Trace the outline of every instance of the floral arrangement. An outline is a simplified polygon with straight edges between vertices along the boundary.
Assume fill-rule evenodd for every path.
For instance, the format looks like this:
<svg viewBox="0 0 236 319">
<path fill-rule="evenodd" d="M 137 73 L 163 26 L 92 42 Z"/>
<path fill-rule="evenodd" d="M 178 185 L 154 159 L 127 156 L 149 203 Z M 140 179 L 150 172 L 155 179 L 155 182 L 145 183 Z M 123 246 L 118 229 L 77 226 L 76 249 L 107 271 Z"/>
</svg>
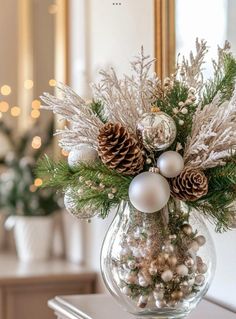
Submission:
<svg viewBox="0 0 236 319">
<path fill-rule="evenodd" d="M 218 61 L 213 61 L 214 77 L 205 82 L 203 74 L 204 59 L 208 49 L 205 41 L 196 40 L 196 53 L 191 52 L 188 59 L 184 57 L 181 63 L 177 63 L 175 72 L 162 82 L 155 74 L 151 74 L 151 69 L 154 62 L 142 52 L 131 64 L 132 74 L 119 79 L 115 71 L 101 71 L 101 80 L 99 84 L 92 84 L 93 98 L 92 103 L 87 103 L 66 85 L 59 84 L 60 98 L 46 93 L 42 97 L 44 108 L 55 112 L 70 125 L 55 133 L 60 136 L 59 146 L 69 153 L 68 162 L 62 161 L 56 162 L 47 157 L 38 162 L 37 175 L 43 179 L 43 187 L 49 186 L 65 192 L 65 205 L 68 210 L 80 218 L 90 218 L 98 214 L 105 219 L 112 207 L 117 206 L 122 201 L 129 202 L 137 209 L 145 213 L 162 212 L 170 201 L 179 200 L 185 202 L 188 212 L 197 209 L 214 222 L 218 231 L 223 231 L 235 225 L 235 216 L 232 206 L 236 198 L 236 168 L 235 164 L 236 128 L 236 95 L 235 91 L 236 63 L 227 41 L 223 48 L 218 47 Z"/>
<path fill-rule="evenodd" d="M 186 316 L 208 290 L 210 279 L 214 272 L 214 258 L 209 257 L 215 253 L 207 234 L 199 228 L 191 225 L 191 220 L 196 212 L 203 215 L 215 223 L 217 231 L 223 231 L 236 226 L 236 215 L 233 208 L 236 197 L 236 93 L 235 89 L 236 71 L 236 62 L 227 42 L 223 48 L 218 48 L 218 61 L 213 61 L 214 77 L 205 82 L 203 74 L 204 58 L 207 52 L 207 42 L 196 40 L 196 53 L 191 52 L 189 59 L 183 58 L 182 62 L 177 64 L 174 74 L 162 81 L 155 74 L 151 74 L 153 61 L 142 52 L 131 64 L 132 74 L 119 79 L 115 71 L 101 71 L 101 80 L 99 84 L 92 84 L 93 102 L 87 103 L 70 88 L 62 84 L 58 86 L 60 98 L 46 93 L 42 97 L 46 109 L 60 115 L 69 125 L 56 133 L 60 138 L 60 147 L 69 153 L 68 162 L 62 161 L 56 162 L 45 156 L 38 164 L 37 174 L 43 181 L 43 187 L 52 187 L 65 192 L 64 203 L 68 211 L 79 218 L 89 219 L 97 214 L 105 218 L 113 207 L 119 207 L 117 217 L 121 220 L 110 227 L 114 234 L 107 234 L 102 255 L 102 266 L 105 282 L 110 291 L 122 296 L 119 302 L 124 303 L 124 294 L 128 299 L 126 306 L 131 303 L 130 311 L 138 315 L 143 308 L 152 315 L 160 310 L 161 318 L 166 310 L 168 318 L 183 312 Z"/>
</svg>

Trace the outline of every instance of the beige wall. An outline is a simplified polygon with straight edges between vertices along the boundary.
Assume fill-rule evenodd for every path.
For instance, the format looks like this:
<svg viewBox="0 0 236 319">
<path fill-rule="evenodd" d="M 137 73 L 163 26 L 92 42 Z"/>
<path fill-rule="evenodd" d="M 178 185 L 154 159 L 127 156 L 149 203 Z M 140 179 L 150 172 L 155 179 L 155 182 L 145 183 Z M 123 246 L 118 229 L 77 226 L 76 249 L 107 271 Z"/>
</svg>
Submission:
<svg viewBox="0 0 236 319">
<path fill-rule="evenodd" d="M 0 3 L 1 8 L 0 13 L 0 41 L 1 45 L 0 52 L 0 87 L 5 84 L 10 85 L 12 90 L 10 95 L 5 97 L 0 95 L 0 101 L 5 100 L 12 106 L 18 105 L 22 108 L 31 108 L 31 100 L 38 98 L 43 91 L 52 91 L 48 84 L 49 79 L 54 78 L 54 20 L 55 16 L 48 13 L 48 7 L 52 2 L 49 0 L 31 0 L 30 22 L 31 34 L 31 38 L 27 40 L 31 43 L 31 48 L 33 55 L 33 75 L 34 87 L 30 92 L 31 98 L 28 103 L 21 103 L 22 99 L 19 97 L 23 94 L 28 93 L 25 89 L 23 83 L 24 79 L 19 75 L 19 66 L 23 63 L 18 53 L 22 48 L 23 43 L 19 39 L 19 13 L 18 11 L 21 0 L 1 0 Z M 16 129 L 17 119 L 11 119 L 9 112 L 3 115 L 3 120 Z M 45 123 L 45 119 L 51 118 L 47 115 L 42 113 L 42 123 Z"/>
</svg>

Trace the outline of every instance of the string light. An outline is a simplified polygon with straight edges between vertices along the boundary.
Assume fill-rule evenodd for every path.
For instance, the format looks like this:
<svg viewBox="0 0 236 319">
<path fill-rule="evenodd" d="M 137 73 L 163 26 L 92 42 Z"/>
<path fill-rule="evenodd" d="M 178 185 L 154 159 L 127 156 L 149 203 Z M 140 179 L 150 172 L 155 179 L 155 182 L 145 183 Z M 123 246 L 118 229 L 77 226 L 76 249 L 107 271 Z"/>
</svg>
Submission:
<svg viewBox="0 0 236 319">
<path fill-rule="evenodd" d="M 31 117 L 35 119 L 39 118 L 40 116 L 40 111 L 36 109 L 34 110 L 32 110 L 31 113 Z"/>
<path fill-rule="evenodd" d="M 55 79 L 50 79 L 49 82 L 49 86 L 54 87 L 55 87 L 57 83 Z"/>
<path fill-rule="evenodd" d="M 26 80 L 25 79 L 24 84 L 25 89 L 32 89 L 34 84 L 32 80 Z"/>
<path fill-rule="evenodd" d="M 9 107 L 9 105 L 6 101 L 2 101 L 1 103 L 0 101 L 0 112 L 4 112 L 3 113 L 8 111 Z"/>
<path fill-rule="evenodd" d="M 21 111 L 20 107 L 16 106 L 15 106 L 11 108 L 11 112 L 10 110 L 12 116 L 14 117 L 18 117 L 20 115 Z"/>
<path fill-rule="evenodd" d="M 62 149 L 61 152 L 62 155 L 66 157 L 68 157 L 69 153 L 70 152 L 66 152 L 68 151 Z"/>
<path fill-rule="evenodd" d="M 42 179 L 38 178 L 37 177 L 34 181 L 34 185 L 37 187 L 40 187 L 43 183 Z"/>
<path fill-rule="evenodd" d="M 38 100 L 36 99 L 32 101 L 32 109 L 35 109 L 36 110 L 40 108 L 41 104 L 42 103 Z"/>
<path fill-rule="evenodd" d="M 41 146 L 42 142 L 40 137 L 39 136 L 35 136 L 33 139 L 31 144 L 33 149 L 39 149 Z"/>
<path fill-rule="evenodd" d="M 48 10 L 49 14 L 56 14 L 58 10 L 58 6 L 55 4 L 51 4 L 50 6 L 49 4 Z"/>
<path fill-rule="evenodd" d="M 8 85 L 3 85 L 1 88 L 1 94 L 5 96 L 9 95 L 11 92 L 11 87 Z"/>
</svg>

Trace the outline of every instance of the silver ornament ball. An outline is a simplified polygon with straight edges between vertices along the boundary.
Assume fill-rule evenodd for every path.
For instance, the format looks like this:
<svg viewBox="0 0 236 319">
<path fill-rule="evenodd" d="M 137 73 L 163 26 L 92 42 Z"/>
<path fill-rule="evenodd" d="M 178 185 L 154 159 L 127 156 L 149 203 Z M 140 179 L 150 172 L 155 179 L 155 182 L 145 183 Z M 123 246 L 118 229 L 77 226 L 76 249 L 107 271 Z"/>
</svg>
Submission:
<svg viewBox="0 0 236 319">
<path fill-rule="evenodd" d="M 129 198 L 132 205 L 138 210 L 145 213 L 153 213 L 162 209 L 167 203 L 169 199 L 170 195 L 170 188 L 167 180 L 163 177 L 161 175 L 149 172 L 145 172 L 136 176 L 132 181 L 129 187 Z"/>
<path fill-rule="evenodd" d="M 183 158 L 178 152 L 172 151 L 169 151 L 165 152 L 158 158 L 157 162 L 157 166 L 161 172 L 159 173 L 167 178 L 172 178 L 176 177 L 180 174 L 184 167 L 184 162 Z"/>
<path fill-rule="evenodd" d="M 89 145 L 85 144 L 81 144 L 77 149 L 71 150 L 68 156 L 68 165 L 72 168 L 76 167 L 80 162 L 88 162 L 95 161 L 97 158 L 97 151 L 94 149 Z"/>
<path fill-rule="evenodd" d="M 156 151 L 161 151 L 167 149 L 174 141 L 176 137 L 177 132 L 175 123 L 173 119 L 167 114 L 163 112 L 151 112 L 149 113 L 145 113 L 137 125 L 137 131 L 141 138 L 145 149 L 151 152 Z"/>
<path fill-rule="evenodd" d="M 82 209 L 78 210 L 76 206 L 76 204 L 74 200 L 74 191 L 70 188 L 66 190 L 64 197 L 64 205 L 67 211 L 74 216 L 80 219 L 89 219 L 97 215 L 98 213 L 97 211 L 91 208 Z"/>
</svg>

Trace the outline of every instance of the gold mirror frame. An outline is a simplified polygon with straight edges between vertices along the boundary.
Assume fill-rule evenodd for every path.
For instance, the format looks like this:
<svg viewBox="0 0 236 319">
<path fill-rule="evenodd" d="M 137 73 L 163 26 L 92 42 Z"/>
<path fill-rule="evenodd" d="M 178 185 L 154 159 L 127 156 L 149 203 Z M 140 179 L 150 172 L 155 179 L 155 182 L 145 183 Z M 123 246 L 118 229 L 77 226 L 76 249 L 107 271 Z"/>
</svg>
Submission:
<svg viewBox="0 0 236 319">
<path fill-rule="evenodd" d="M 162 79 L 174 72 L 175 62 L 175 0 L 154 0 L 155 27 L 155 56 L 157 60 L 156 67 L 156 72 L 159 76 Z"/>
<path fill-rule="evenodd" d="M 154 5 L 155 37 L 154 41 L 155 51 L 155 56 L 157 60 L 155 69 L 160 78 L 162 79 L 174 72 L 175 64 L 176 38 L 175 29 L 175 0 L 154 0 Z M 68 58 L 69 36 L 68 20 L 69 8 L 68 0 L 57 0 L 57 4 L 59 9 L 57 13 L 55 32 L 56 36 L 55 55 L 55 68 L 56 78 L 63 82 L 67 83 L 69 78 L 69 63 Z"/>
<path fill-rule="evenodd" d="M 173 72 L 175 63 L 175 0 L 154 0 L 155 38 L 155 57 L 157 58 L 156 71 L 160 78 L 162 79 Z M 68 23 L 68 7 L 69 5 L 67 0 L 57 0 L 56 3 L 58 9 L 56 14 L 55 25 L 55 79 L 64 83 L 68 83 L 69 64 L 68 57 L 69 40 Z M 31 38 L 28 33 L 30 29 L 28 27 L 31 19 L 30 12 L 30 5 L 31 1 L 27 0 L 18 0 L 20 10 L 19 15 L 20 26 L 19 29 L 19 39 L 21 39 L 21 45 L 19 51 L 19 65 L 21 66 L 19 70 L 19 83 L 22 83 L 22 78 L 31 78 L 33 73 L 32 62 L 29 58 L 32 54 L 32 50 L 29 42 Z M 29 110 L 29 106 L 23 110 L 21 118 L 21 130 L 24 131 L 27 126 L 27 121 Z M 29 105 L 29 102 L 32 97 L 29 92 L 24 92 L 19 97 L 23 105 Z M 28 58 L 25 61 L 22 57 L 23 56 Z"/>
</svg>

